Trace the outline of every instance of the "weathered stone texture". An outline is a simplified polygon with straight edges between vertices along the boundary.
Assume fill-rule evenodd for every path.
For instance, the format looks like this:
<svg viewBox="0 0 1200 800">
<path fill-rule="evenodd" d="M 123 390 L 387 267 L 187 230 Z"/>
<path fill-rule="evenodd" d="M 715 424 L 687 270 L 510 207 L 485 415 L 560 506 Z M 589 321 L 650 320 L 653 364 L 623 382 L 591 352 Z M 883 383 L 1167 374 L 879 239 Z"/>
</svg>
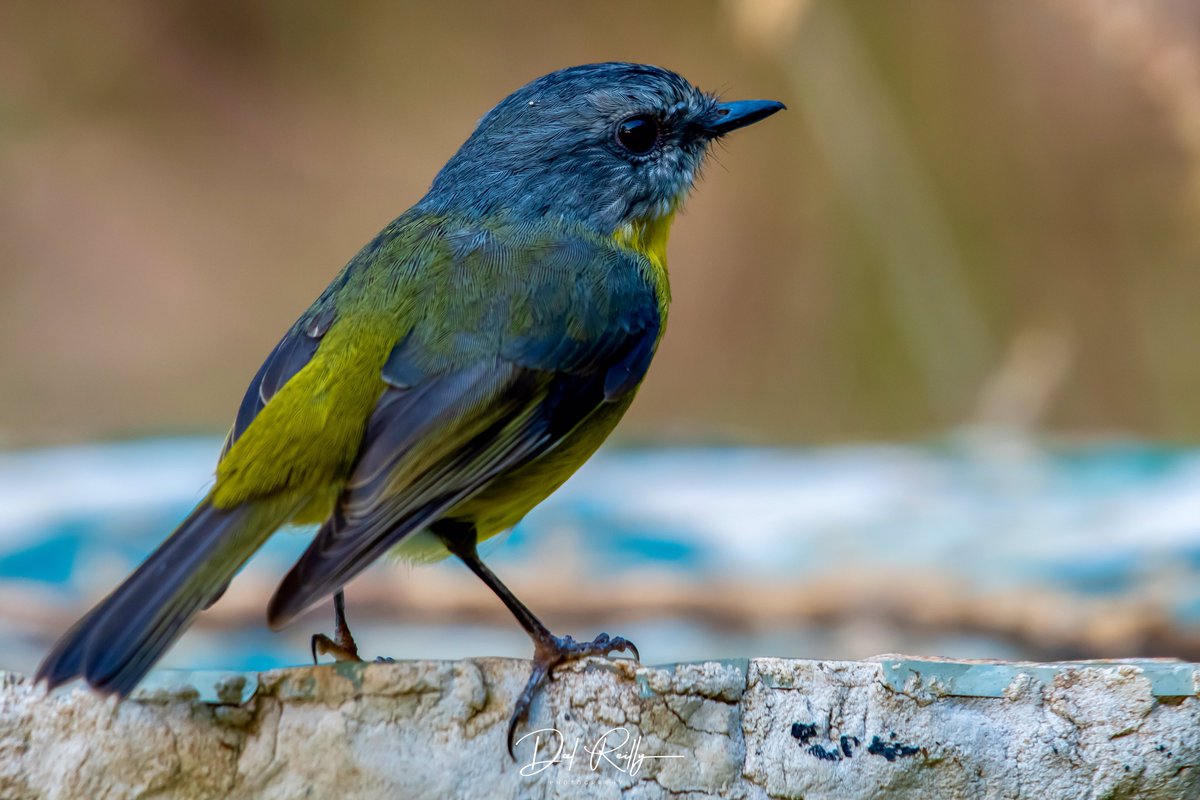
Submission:
<svg viewBox="0 0 1200 800">
<path fill-rule="evenodd" d="M 0 676 L 0 799 L 15 800 L 62 798 L 480 798 L 484 797 L 833 799 L 864 798 L 1003 798 L 1015 800 L 1151 798 L 1200 799 L 1200 708 L 1193 665 L 983 665 L 883 657 L 870 662 L 833 662 L 766 659 L 654 667 L 596 661 L 566 669 L 539 702 L 511 761 L 503 748 L 507 717 L 529 669 L 527 662 L 491 659 L 297 668 L 244 676 L 175 675 L 168 688 L 148 688 L 121 705 L 78 689 L 50 695 L 17 675 Z M 608 731 L 607 754 L 593 756 L 596 745 Z"/>
</svg>

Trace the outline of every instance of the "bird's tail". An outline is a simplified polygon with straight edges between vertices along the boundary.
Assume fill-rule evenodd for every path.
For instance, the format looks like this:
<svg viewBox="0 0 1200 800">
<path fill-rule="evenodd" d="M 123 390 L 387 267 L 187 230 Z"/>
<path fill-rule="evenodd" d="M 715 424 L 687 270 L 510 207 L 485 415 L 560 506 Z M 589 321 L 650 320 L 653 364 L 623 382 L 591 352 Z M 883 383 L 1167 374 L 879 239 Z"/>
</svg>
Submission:
<svg viewBox="0 0 1200 800">
<path fill-rule="evenodd" d="M 51 689 L 80 676 L 98 691 L 127 696 L 184 630 L 196 614 L 219 598 L 230 580 L 273 531 L 289 520 L 296 505 L 282 500 L 265 500 L 223 510 L 203 501 L 176 530 L 134 573 L 62 636 L 38 668 L 37 679 L 46 681 Z"/>
</svg>

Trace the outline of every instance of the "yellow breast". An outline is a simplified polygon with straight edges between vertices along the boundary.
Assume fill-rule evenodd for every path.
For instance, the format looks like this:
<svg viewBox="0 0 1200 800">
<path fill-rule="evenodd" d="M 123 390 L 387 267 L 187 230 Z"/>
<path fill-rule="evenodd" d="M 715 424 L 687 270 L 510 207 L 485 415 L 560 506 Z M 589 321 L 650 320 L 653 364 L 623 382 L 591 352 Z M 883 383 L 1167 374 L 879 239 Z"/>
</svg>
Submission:
<svg viewBox="0 0 1200 800">
<path fill-rule="evenodd" d="M 670 300 L 670 290 L 666 259 L 666 252 L 670 230 L 676 211 L 673 210 L 662 216 L 628 223 L 618 228 L 614 235 L 614 239 L 618 245 L 636 251 L 648 260 L 654 273 L 652 279 L 658 294 L 659 305 L 664 315 Z"/>
</svg>

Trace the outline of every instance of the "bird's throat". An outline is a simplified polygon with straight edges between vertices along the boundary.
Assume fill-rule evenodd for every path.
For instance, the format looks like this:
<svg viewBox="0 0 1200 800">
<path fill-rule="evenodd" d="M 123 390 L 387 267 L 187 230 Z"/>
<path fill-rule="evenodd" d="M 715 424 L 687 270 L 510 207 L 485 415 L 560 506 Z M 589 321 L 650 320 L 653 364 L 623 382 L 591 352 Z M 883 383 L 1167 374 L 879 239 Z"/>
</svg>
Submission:
<svg viewBox="0 0 1200 800">
<path fill-rule="evenodd" d="M 669 237 L 670 227 L 675 215 L 675 210 L 664 215 L 648 219 L 632 221 L 623 225 L 614 233 L 614 237 L 619 245 L 635 250 L 650 260 L 656 268 L 665 272 L 666 268 L 666 250 Z"/>
</svg>

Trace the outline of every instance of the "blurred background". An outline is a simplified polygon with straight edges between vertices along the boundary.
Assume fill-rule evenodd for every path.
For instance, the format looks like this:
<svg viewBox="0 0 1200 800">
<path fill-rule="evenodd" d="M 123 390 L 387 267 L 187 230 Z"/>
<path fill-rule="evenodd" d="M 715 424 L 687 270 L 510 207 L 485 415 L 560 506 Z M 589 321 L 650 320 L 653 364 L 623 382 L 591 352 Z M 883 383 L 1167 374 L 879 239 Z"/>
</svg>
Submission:
<svg viewBox="0 0 1200 800">
<path fill-rule="evenodd" d="M 495 569 L 557 630 L 589 637 L 601 628 L 636 640 L 648 662 L 731 656 L 860 657 L 888 651 L 968 657 L 1200 656 L 1200 268 L 1200 6 L 1188 0 L 1048 0 L 1038 4 L 961 0 L 726 0 L 625 3 L 198 2 L 41 3 L 13 0 L 0 6 L 0 669 L 31 670 L 52 639 L 136 565 L 202 495 L 244 385 L 280 335 L 364 241 L 415 201 L 488 107 L 531 78 L 569 64 L 615 59 L 660 63 L 729 98 L 780 98 L 790 110 L 720 146 L 671 238 L 672 322 L 647 383 L 612 445 L 492 551 Z M 363 653 L 403 657 L 528 656 L 528 642 L 497 601 L 457 562 L 429 567 L 378 565 L 346 590 Z M 281 635 L 264 631 L 264 603 L 307 537 L 279 535 L 167 659 L 174 666 L 248 668 L 305 662 L 309 633 L 331 627 L 325 606 Z"/>
</svg>

